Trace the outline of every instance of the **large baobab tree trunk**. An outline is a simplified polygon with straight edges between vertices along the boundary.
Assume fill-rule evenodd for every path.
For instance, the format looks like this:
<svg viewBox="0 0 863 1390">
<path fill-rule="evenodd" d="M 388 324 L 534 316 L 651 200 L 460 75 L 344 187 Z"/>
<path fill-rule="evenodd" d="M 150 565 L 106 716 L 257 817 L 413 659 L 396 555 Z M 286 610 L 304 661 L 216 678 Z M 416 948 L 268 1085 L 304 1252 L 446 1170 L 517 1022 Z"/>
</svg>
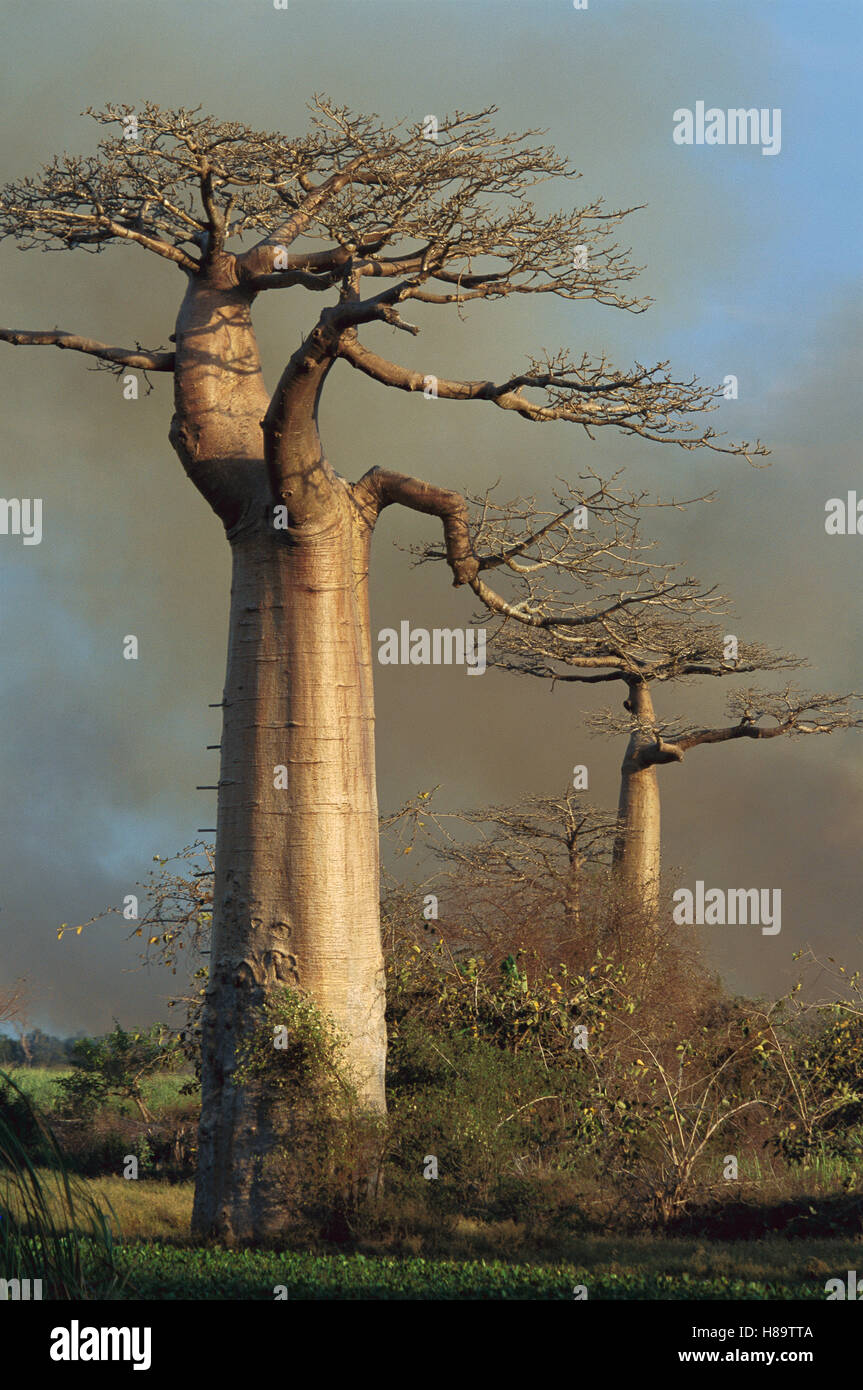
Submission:
<svg viewBox="0 0 863 1390">
<path fill-rule="evenodd" d="M 653 755 L 657 740 L 646 731 L 654 722 L 653 704 L 647 683 L 634 681 L 629 684 L 629 697 L 625 705 L 643 726 L 633 730 L 621 767 L 621 781 L 618 814 L 618 827 L 613 856 L 614 872 L 625 902 L 639 907 L 651 918 L 655 918 L 659 907 L 659 889 L 661 862 L 660 801 L 657 772 Z"/>
<path fill-rule="evenodd" d="M 341 328 L 330 319 L 315 328 L 289 362 L 271 399 L 264 388 L 249 310 L 253 295 L 237 285 L 233 260 L 216 256 L 207 274 L 192 281 L 176 325 L 175 412 L 171 438 L 188 474 L 224 523 L 233 554 L 233 582 L 222 738 L 210 977 L 202 1025 L 202 1108 L 193 1228 L 229 1241 L 272 1235 L 293 1222 L 268 1156 L 287 1138 L 275 1097 L 249 1078 L 235 1084 L 245 1042 L 262 1023 L 260 1008 L 279 985 L 299 987 L 334 1021 L 345 1046 L 343 1058 L 361 1102 L 373 1114 L 383 1113 L 386 1047 L 384 977 L 379 916 L 378 823 L 375 782 L 373 681 L 368 595 L 369 555 L 379 511 L 394 502 L 441 517 L 455 583 L 471 582 L 477 571 L 462 497 L 402 475 L 374 469 L 353 485 L 336 475 L 324 456 L 316 422 L 320 392 L 337 353 Z"/>
<path fill-rule="evenodd" d="M 268 1099 L 252 1082 L 239 1089 L 230 1084 L 240 1042 L 260 1021 L 258 1011 L 269 991 L 282 985 L 301 987 L 334 1020 L 347 1044 L 345 1057 L 368 1108 L 383 1112 L 386 1041 L 383 967 L 379 921 L 378 828 L 374 768 L 374 720 L 367 587 L 369 529 L 344 497 L 336 521 L 310 534 L 287 535 L 263 521 L 233 541 L 234 573 L 222 743 L 214 901 L 213 963 L 204 1034 L 204 1085 L 195 1225 L 230 1239 L 277 1230 L 286 1218 L 265 1161 L 277 1141 Z"/>
<path fill-rule="evenodd" d="M 379 921 L 378 828 L 374 767 L 374 719 L 368 596 L 368 561 L 374 518 L 323 459 L 316 421 L 318 396 L 331 360 L 307 350 L 293 358 L 271 403 L 264 388 L 249 311 L 251 297 L 231 282 L 231 262 L 216 262 L 209 277 L 192 281 L 177 322 L 176 408 L 171 437 L 189 475 L 223 521 L 232 550 L 233 576 L 221 751 L 210 976 L 203 1019 L 202 1098 L 194 1229 L 230 1240 L 270 1235 L 291 1222 L 269 1160 L 282 1137 L 272 1097 L 256 1082 L 233 1083 L 244 1043 L 261 1024 L 260 1007 L 279 985 L 300 987 L 338 1025 L 361 1100 L 374 1112 L 383 1112 L 386 1045 L 383 968 Z"/>
</svg>

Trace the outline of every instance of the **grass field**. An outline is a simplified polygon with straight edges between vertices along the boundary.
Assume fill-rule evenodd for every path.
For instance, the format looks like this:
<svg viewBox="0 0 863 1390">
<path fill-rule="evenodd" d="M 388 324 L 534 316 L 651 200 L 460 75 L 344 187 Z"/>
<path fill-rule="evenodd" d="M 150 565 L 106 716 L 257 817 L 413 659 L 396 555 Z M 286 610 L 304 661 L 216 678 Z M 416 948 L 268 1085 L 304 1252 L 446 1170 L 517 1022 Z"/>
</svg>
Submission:
<svg viewBox="0 0 863 1390">
<path fill-rule="evenodd" d="M 512 1265 L 497 1261 L 462 1261 L 344 1255 L 186 1250 L 156 1245 L 125 1250 L 120 1265 L 130 1283 L 120 1298 L 274 1300 L 278 1286 L 285 1286 L 288 1299 L 446 1299 L 469 1300 L 508 1299 L 573 1300 L 581 1286 L 592 1300 L 778 1300 L 799 1299 L 823 1301 L 825 1276 L 812 1277 L 801 1270 L 793 1277 L 786 1266 L 772 1277 L 661 1272 L 646 1266 L 643 1254 L 650 1253 L 651 1264 L 667 1251 L 633 1252 L 643 1255 L 634 1268 L 624 1259 L 595 1264 Z M 829 1272 L 845 1274 L 848 1252 L 839 1249 Z M 674 1260 L 687 1258 L 682 1251 L 673 1253 Z"/>
</svg>

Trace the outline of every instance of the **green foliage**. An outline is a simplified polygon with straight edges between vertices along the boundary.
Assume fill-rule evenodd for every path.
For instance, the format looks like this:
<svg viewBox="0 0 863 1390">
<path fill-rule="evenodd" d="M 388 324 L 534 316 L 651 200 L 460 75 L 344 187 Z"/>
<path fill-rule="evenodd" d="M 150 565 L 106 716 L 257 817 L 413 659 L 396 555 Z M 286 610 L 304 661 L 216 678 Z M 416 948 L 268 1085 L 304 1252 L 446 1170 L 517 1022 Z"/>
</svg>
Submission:
<svg viewBox="0 0 863 1390">
<path fill-rule="evenodd" d="M 487 1039 L 457 1034 L 433 1036 L 426 1025 L 405 1019 L 391 1045 L 388 1066 L 389 1137 L 387 1182 L 391 1189 L 404 1193 L 420 1188 L 425 1202 L 436 1211 L 468 1215 L 537 1213 L 537 1177 L 541 1171 L 569 1173 L 580 1133 L 589 1143 L 589 1127 L 581 1113 L 583 1082 L 576 1069 L 548 1071 L 536 1051 L 508 1052 Z M 436 1180 L 421 1180 L 425 1155 L 437 1157 L 439 1176 Z"/>
<path fill-rule="evenodd" d="M 637 965 L 599 948 L 581 969 L 543 959 L 536 950 L 455 949 L 426 928 L 408 926 L 388 943 L 388 1113 L 385 1131 L 363 1111 L 338 1030 L 303 992 L 287 989 L 268 999 L 244 1043 L 236 1080 L 258 1091 L 260 1105 L 273 1108 L 283 1143 L 265 1160 L 277 1167 L 285 1200 L 306 1232 L 326 1231 L 335 1212 L 345 1239 L 379 1230 L 385 1239 L 414 1220 L 518 1221 L 532 1228 L 584 1229 L 592 1222 L 680 1224 L 694 1204 L 727 1202 L 738 1190 L 723 1179 L 723 1155 L 733 1152 L 750 1169 L 767 1147 L 785 1165 L 834 1175 L 833 1187 L 849 1194 L 856 1182 L 847 1165 L 861 1154 L 863 1027 L 849 1004 L 803 1010 L 790 999 L 765 1008 L 703 989 L 703 999 L 670 998 L 657 1008 L 640 988 Z M 155 1103 L 156 1073 L 181 1047 L 165 1047 L 161 1028 L 133 1036 L 117 1026 L 107 1038 L 76 1043 L 76 1069 L 57 1086 L 66 1111 L 91 1117 L 63 1132 L 67 1160 L 83 1173 L 118 1172 L 125 1153 L 136 1152 L 146 1172 L 190 1172 L 194 1156 L 193 1118 L 176 1107 L 178 1079 L 161 1074 L 165 1094 Z M 143 1117 L 173 1104 L 178 1113 L 160 1126 L 120 1130 L 110 1113 L 131 1099 Z M 383 1170 L 386 1202 L 368 1205 Z M 426 1155 L 437 1158 L 438 1179 L 423 1177 Z M 588 1047 L 575 1046 L 577 1030 L 583 1030 Z"/>
<path fill-rule="evenodd" d="M 586 1286 L 590 1299 L 635 1300 L 824 1300 L 824 1276 L 801 1272 L 751 1276 L 747 1272 L 720 1274 L 705 1270 L 668 1272 L 669 1245 L 658 1246 L 654 1260 L 649 1246 L 626 1262 L 629 1267 L 598 1268 L 569 1262 L 524 1264 L 501 1260 L 371 1256 L 363 1253 L 339 1254 L 184 1249 L 161 1244 L 134 1247 L 122 1253 L 122 1267 L 130 1279 L 126 1297 L 189 1300 L 214 1299 L 273 1301 L 275 1287 L 284 1286 L 290 1299 L 342 1300 L 573 1300 L 575 1287 Z M 845 1268 L 849 1256 L 845 1249 L 834 1267 Z"/>
<path fill-rule="evenodd" d="M 565 964 L 550 966 L 523 949 L 496 964 L 484 956 L 453 952 L 442 939 L 430 946 L 415 933 L 405 933 L 389 961 L 388 1024 L 393 1039 L 407 1019 L 422 1021 L 433 1030 L 489 1042 L 501 1050 L 534 1055 L 571 1069 L 581 1063 L 574 1042 L 576 1026 L 586 1027 L 594 1038 L 603 1037 L 614 1014 L 627 1015 L 633 1008 L 627 989 L 626 970 L 598 952 L 585 974 L 573 974 Z"/>
<path fill-rule="evenodd" d="M 863 1014 L 851 999 L 820 1008 L 793 1005 L 797 992 L 767 1008 L 726 997 L 698 974 L 689 976 L 690 992 L 651 998 L 636 959 L 596 948 L 593 960 L 579 972 L 520 948 L 497 958 L 438 939 L 402 920 L 390 938 L 389 988 L 391 1160 L 406 1191 L 426 1152 L 438 1157 L 439 1180 L 428 1182 L 424 1205 L 442 1211 L 508 1214 L 520 1220 L 544 1205 L 533 1198 L 537 1182 L 558 1193 L 563 1174 L 579 1180 L 564 1202 L 572 1221 L 573 1194 L 593 1183 L 612 1187 L 620 1214 L 638 1222 L 677 1220 L 697 1194 L 725 1198 L 734 1191 L 722 1174 L 723 1155 L 757 1155 L 767 1144 L 791 1165 L 859 1156 L 863 1129 Z M 584 1028 L 588 1048 L 573 1047 L 573 1031 Z"/>
<path fill-rule="evenodd" d="M 863 1154 L 863 1017 L 839 1002 L 815 1011 L 819 1026 L 802 1031 L 791 1027 L 771 1026 L 766 1062 L 777 1078 L 779 1127 L 770 1140 L 770 1146 L 790 1163 L 807 1167 L 819 1159 L 859 1160 Z"/>
<path fill-rule="evenodd" d="M 34 1165 L 46 1163 L 53 1152 L 53 1147 L 48 1135 L 45 1121 L 25 1090 L 18 1085 L 11 1075 L 0 1073 L 0 1123 L 7 1133 L 14 1134 L 19 1145 Z"/>
<path fill-rule="evenodd" d="M 3 1096 L 0 1115 L 0 1266 L 5 1278 L 43 1280 L 43 1297 L 78 1300 L 105 1297 L 118 1280 L 109 1212 L 73 1180 L 55 1138 L 44 1118 L 9 1077 L 0 1073 Z M 36 1169 L 34 1154 L 48 1156 L 50 1175 Z"/>
<path fill-rule="evenodd" d="M 405 932 L 391 956 L 388 997 L 389 1058 L 387 1079 L 389 1108 L 388 1190 L 406 1195 L 419 1189 L 423 1206 L 432 1211 L 537 1221 L 555 1219 L 577 1225 L 582 1220 L 576 1178 L 603 1137 L 596 1097 L 597 1075 L 593 1054 L 576 1045 L 576 1029 L 586 1029 L 594 1048 L 631 1006 L 623 971 L 600 955 L 584 974 L 574 974 L 564 965 L 548 967 L 527 951 L 508 953 L 497 967 L 482 954 L 453 953 L 441 939 L 431 945 L 416 933 Z M 437 1157 L 439 1178 L 422 1181 L 424 1155 Z"/>
<path fill-rule="evenodd" d="M 56 1081 L 61 1097 L 61 1108 L 64 1113 L 80 1119 L 89 1118 L 111 1098 L 134 1103 L 142 1119 L 149 1122 L 154 1118 L 144 1096 L 144 1081 L 158 1072 L 170 1071 L 179 1061 L 177 1044 L 162 1025 L 155 1025 L 145 1032 L 129 1033 L 116 1021 L 113 1031 L 101 1038 L 81 1038 L 73 1044 L 71 1060 L 74 1071 Z"/>
<path fill-rule="evenodd" d="M 268 1159 L 278 1175 L 286 1207 L 305 1220 L 330 1222 L 342 1227 L 353 1210 L 378 1187 L 382 1142 L 382 1120 L 366 1111 L 346 1058 L 346 1045 L 333 1020 L 299 989 L 286 988 L 271 995 L 261 1008 L 258 1020 L 240 1048 L 235 1083 L 255 1089 L 260 1104 L 274 1112 L 276 1131 L 285 1137 Z"/>
<path fill-rule="evenodd" d="M 345 1239 L 408 1232 L 412 1222 L 511 1221 L 536 1229 L 680 1223 L 721 1206 L 748 1222 L 741 1193 L 723 1170 L 724 1155 L 734 1154 L 743 1174 L 769 1163 L 769 1177 L 792 1184 L 795 1170 L 817 1173 L 832 1194 L 852 1200 L 858 1181 L 852 1166 L 863 1151 L 863 1007 L 859 978 L 838 967 L 833 976 L 853 995 L 828 1006 L 800 1005 L 796 990 L 775 1004 L 730 999 L 694 959 L 689 944 L 618 900 L 602 875 L 596 876 L 575 931 L 559 932 L 538 897 L 526 896 L 502 874 L 477 901 L 475 881 L 441 924 L 417 920 L 418 892 L 403 888 L 383 904 L 389 1037 L 386 1131 L 365 1113 L 336 1027 L 301 990 L 284 990 L 268 999 L 241 1045 L 235 1082 L 256 1092 L 255 1106 L 284 1140 L 264 1161 L 278 1167 L 285 1204 L 303 1215 L 305 1232 L 339 1214 Z M 183 1027 L 168 1043 L 160 1027 L 134 1037 L 117 1026 L 107 1038 L 75 1043 L 72 1074 L 57 1083 L 65 1113 L 89 1119 L 65 1130 L 64 1146 L 86 1172 L 117 1171 L 121 1155 L 135 1151 L 148 1171 L 189 1172 L 195 1156 L 191 1116 L 142 1132 L 118 1128 L 108 1113 L 131 1100 L 146 1123 L 168 1102 L 153 1100 L 154 1077 L 183 1057 L 197 1059 L 207 966 L 196 964 Z M 212 889 L 207 879 L 172 877 L 163 902 L 184 896 L 197 934 L 208 930 L 200 911 Z M 169 953 L 181 949 L 183 936 L 169 926 L 147 942 Z M 845 1207 L 830 1216 L 820 1204 L 811 1215 L 847 1229 Z M 362 1199 L 377 1191 L 383 1169 L 385 1198 L 373 1208 Z M 423 1177 L 427 1154 L 437 1158 L 438 1178 Z M 189 1078 L 179 1091 L 190 1095 L 197 1083 Z"/>
<path fill-rule="evenodd" d="M 349 1095 L 351 1090 L 343 1060 L 344 1044 L 333 1022 L 302 991 L 286 988 L 270 996 L 261 1011 L 260 1022 L 246 1042 L 235 1078 L 241 1084 L 251 1079 L 264 1080 L 275 1089 L 293 1095 L 299 1089 L 325 1104 L 340 1092 Z"/>
<path fill-rule="evenodd" d="M 146 1107 L 159 1117 L 171 1108 L 184 1108 L 188 1111 L 194 1110 L 194 1101 L 187 1098 L 190 1078 L 187 1074 L 172 1072 L 154 1072 L 142 1079 L 141 1088 Z M 7 1069 L 18 1086 L 37 1108 L 48 1113 L 56 1109 L 62 1098 L 57 1086 L 57 1081 L 72 1074 L 68 1068 L 18 1067 Z M 108 1096 L 102 1108 L 103 1113 L 118 1114 L 127 1107 L 123 1101 L 114 1096 Z"/>
</svg>

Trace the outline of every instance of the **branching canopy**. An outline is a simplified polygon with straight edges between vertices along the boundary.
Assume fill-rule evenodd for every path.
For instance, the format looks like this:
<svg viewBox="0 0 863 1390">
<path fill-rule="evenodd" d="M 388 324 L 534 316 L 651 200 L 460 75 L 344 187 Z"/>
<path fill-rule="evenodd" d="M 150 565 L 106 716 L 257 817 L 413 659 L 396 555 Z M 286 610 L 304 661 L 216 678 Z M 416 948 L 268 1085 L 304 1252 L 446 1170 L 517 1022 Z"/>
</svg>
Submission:
<svg viewBox="0 0 863 1390">
<path fill-rule="evenodd" d="M 605 735 L 642 734 L 650 740 L 639 749 L 638 757 L 644 765 L 682 760 L 688 750 L 699 745 L 721 743 L 742 738 L 767 739 L 782 736 L 797 737 L 809 734 L 829 734 L 842 729 L 863 729 L 863 699 L 860 695 L 805 691 L 793 685 L 788 685 L 777 691 L 754 688 L 735 691 L 728 696 L 727 713 L 735 722 L 725 727 L 704 728 L 691 725 L 680 719 L 646 721 L 634 715 L 627 718 L 607 708 L 588 716 L 586 723 L 592 732 Z"/>
<path fill-rule="evenodd" d="M 443 551 L 433 544 L 410 547 L 417 564 L 446 560 L 454 570 L 461 559 L 463 577 L 484 604 L 481 620 L 487 623 L 489 610 L 501 620 L 494 632 L 494 664 L 503 665 L 510 645 L 520 660 L 529 655 L 544 659 L 541 674 L 555 675 L 552 661 L 606 654 L 616 666 L 607 622 L 623 623 L 625 613 L 667 610 L 673 613 L 714 610 L 725 601 L 712 590 L 702 590 L 695 579 L 678 577 L 676 566 L 652 558 L 654 543 L 641 539 L 640 516 L 645 508 L 666 507 L 682 509 L 696 501 L 710 500 L 711 495 L 679 501 L 651 500 L 646 492 L 627 492 L 619 483 L 620 471 L 607 481 L 589 469 L 573 484 L 561 480 L 561 488 L 552 491 L 555 507 L 542 506 L 534 496 L 501 503 L 493 498 L 494 487 L 480 497 L 467 496 L 474 509 L 472 516 L 463 498 L 457 558 L 451 545 Z M 509 597 L 490 589 L 482 576 L 496 570 L 500 579 L 509 580 Z"/>
<path fill-rule="evenodd" d="M 742 738 L 794 736 L 863 727 L 860 695 L 806 692 L 791 684 L 776 692 L 748 687 L 730 695 L 727 709 L 737 722 L 725 728 L 695 727 L 678 719 L 658 720 L 646 692 L 655 683 L 690 683 L 697 677 L 722 677 L 795 670 L 808 664 L 805 660 L 755 641 L 729 640 L 728 627 L 702 617 L 727 612 L 728 599 L 712 589 L 703 589 L 694 578 L 677 578 L 677 567 L 649 559 L 652 546 L 640 539 L 640 510 L 646 506 L 687 504 L 647 502 L 645 494 L 622 496 L 615 486 L 586 474 L 582 492 L 569 488 L 570 505 L 586 505 L 591 518 L 588 530 L 575 530 L 570 510 L 552 512 L 539 508 L 533 498 L 493 507 L 489 496 L 473 498 L 474 514 L 468 523 L 478 572 L 471 586 L 496 616 L 487 651 L 488 665 L 558 683 L 625 682 L 628 692 L 623 714 L 606 708 L 587 717 L 593 733 L 632 736 L 632 755 L 643 766 L 681 760 L 690 747 Z M 507 599 L 483 592 L 481 571 L 496 568 L 507 574 L 518 596 Z M 447 558 L 431 544 L 414 550 L 419 563 Z"/>
<path fill-rule="evenodd" d="M 380 383 L 408 391 L 433 391 L 444 400 L 485 400 L 535 423 L 562 420 L 592 429 L 606 424 L 649 439 L 757 458 L 767 452 L 762 444 L 727 444 L 697 417 L 716 408 L 722 392 L 691 380 L 676 381 L 666 362 L 619 371 L 604 360 L 565 350 L 530 357 L 527 366 L 503 381 L 450 379 L 432 363 L 419 373 L 380 356 L 357 336 L 361 326 L 379 321 L 415 335 L 420 329 L 400 315 L 409 302 L 458 308 L 474 300 L 545 294 L 641 312 L 648 304 L 628 291 L 638 271 L 614 237 L 632 208 L 607 211 L 600 199 L 570 211 L 540 211 L 530 194 L 545 183 L 579 178 L 564 158 L 538 140 L 539 132 L 496 134 L 491 121 L 495 107 L 441 118 L 431 139 L 424 123 L 391 125 L 314 97 L 308 134 L 292 138 L 214 119 L 198 110 L 122 105 L 87 111 L 105 131 L 94 156 L 56 156 L 38 175 L 13 182 L 0 191 L 0 237 L 12 237 L 24 248 L 102 252 L 109 244 L 130 243 L 177 265 L 188 277 L 225 276 L 251 296 L 271 289 L 300 289 L 334 295 L 279 383 L 275 398 L 288 397 L 309 358 L 341 359 Z M 0 336 L 10 343 L 76 348 L 115 365 L 172 371 L 172 354 L 117 348 L 72 333 L 5 329 Z"/>
</svg>

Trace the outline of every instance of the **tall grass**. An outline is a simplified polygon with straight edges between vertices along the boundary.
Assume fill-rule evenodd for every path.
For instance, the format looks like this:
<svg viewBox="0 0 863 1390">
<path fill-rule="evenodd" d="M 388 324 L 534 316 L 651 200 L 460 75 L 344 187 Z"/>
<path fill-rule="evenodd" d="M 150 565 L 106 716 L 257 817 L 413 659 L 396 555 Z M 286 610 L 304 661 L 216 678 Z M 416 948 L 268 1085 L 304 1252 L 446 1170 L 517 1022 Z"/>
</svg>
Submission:
<svg viewBox="0 0 863 1390">
<path fill-rule="evenodd" d="M 112 1214 L 80 1184 L 71 1179 L 64 1157 L 47 1122 L 23 1091 L 6 1073 L 0 1071 L 0 1210 L 0 1278 L 42 1280 L 44 1297 L 73 1300 L 106 1297 L 118 1282 L 111 1218 Z M 48 1166 L 37 1169 L 33 1157 L 41 1158 Z"/>
</svg>

